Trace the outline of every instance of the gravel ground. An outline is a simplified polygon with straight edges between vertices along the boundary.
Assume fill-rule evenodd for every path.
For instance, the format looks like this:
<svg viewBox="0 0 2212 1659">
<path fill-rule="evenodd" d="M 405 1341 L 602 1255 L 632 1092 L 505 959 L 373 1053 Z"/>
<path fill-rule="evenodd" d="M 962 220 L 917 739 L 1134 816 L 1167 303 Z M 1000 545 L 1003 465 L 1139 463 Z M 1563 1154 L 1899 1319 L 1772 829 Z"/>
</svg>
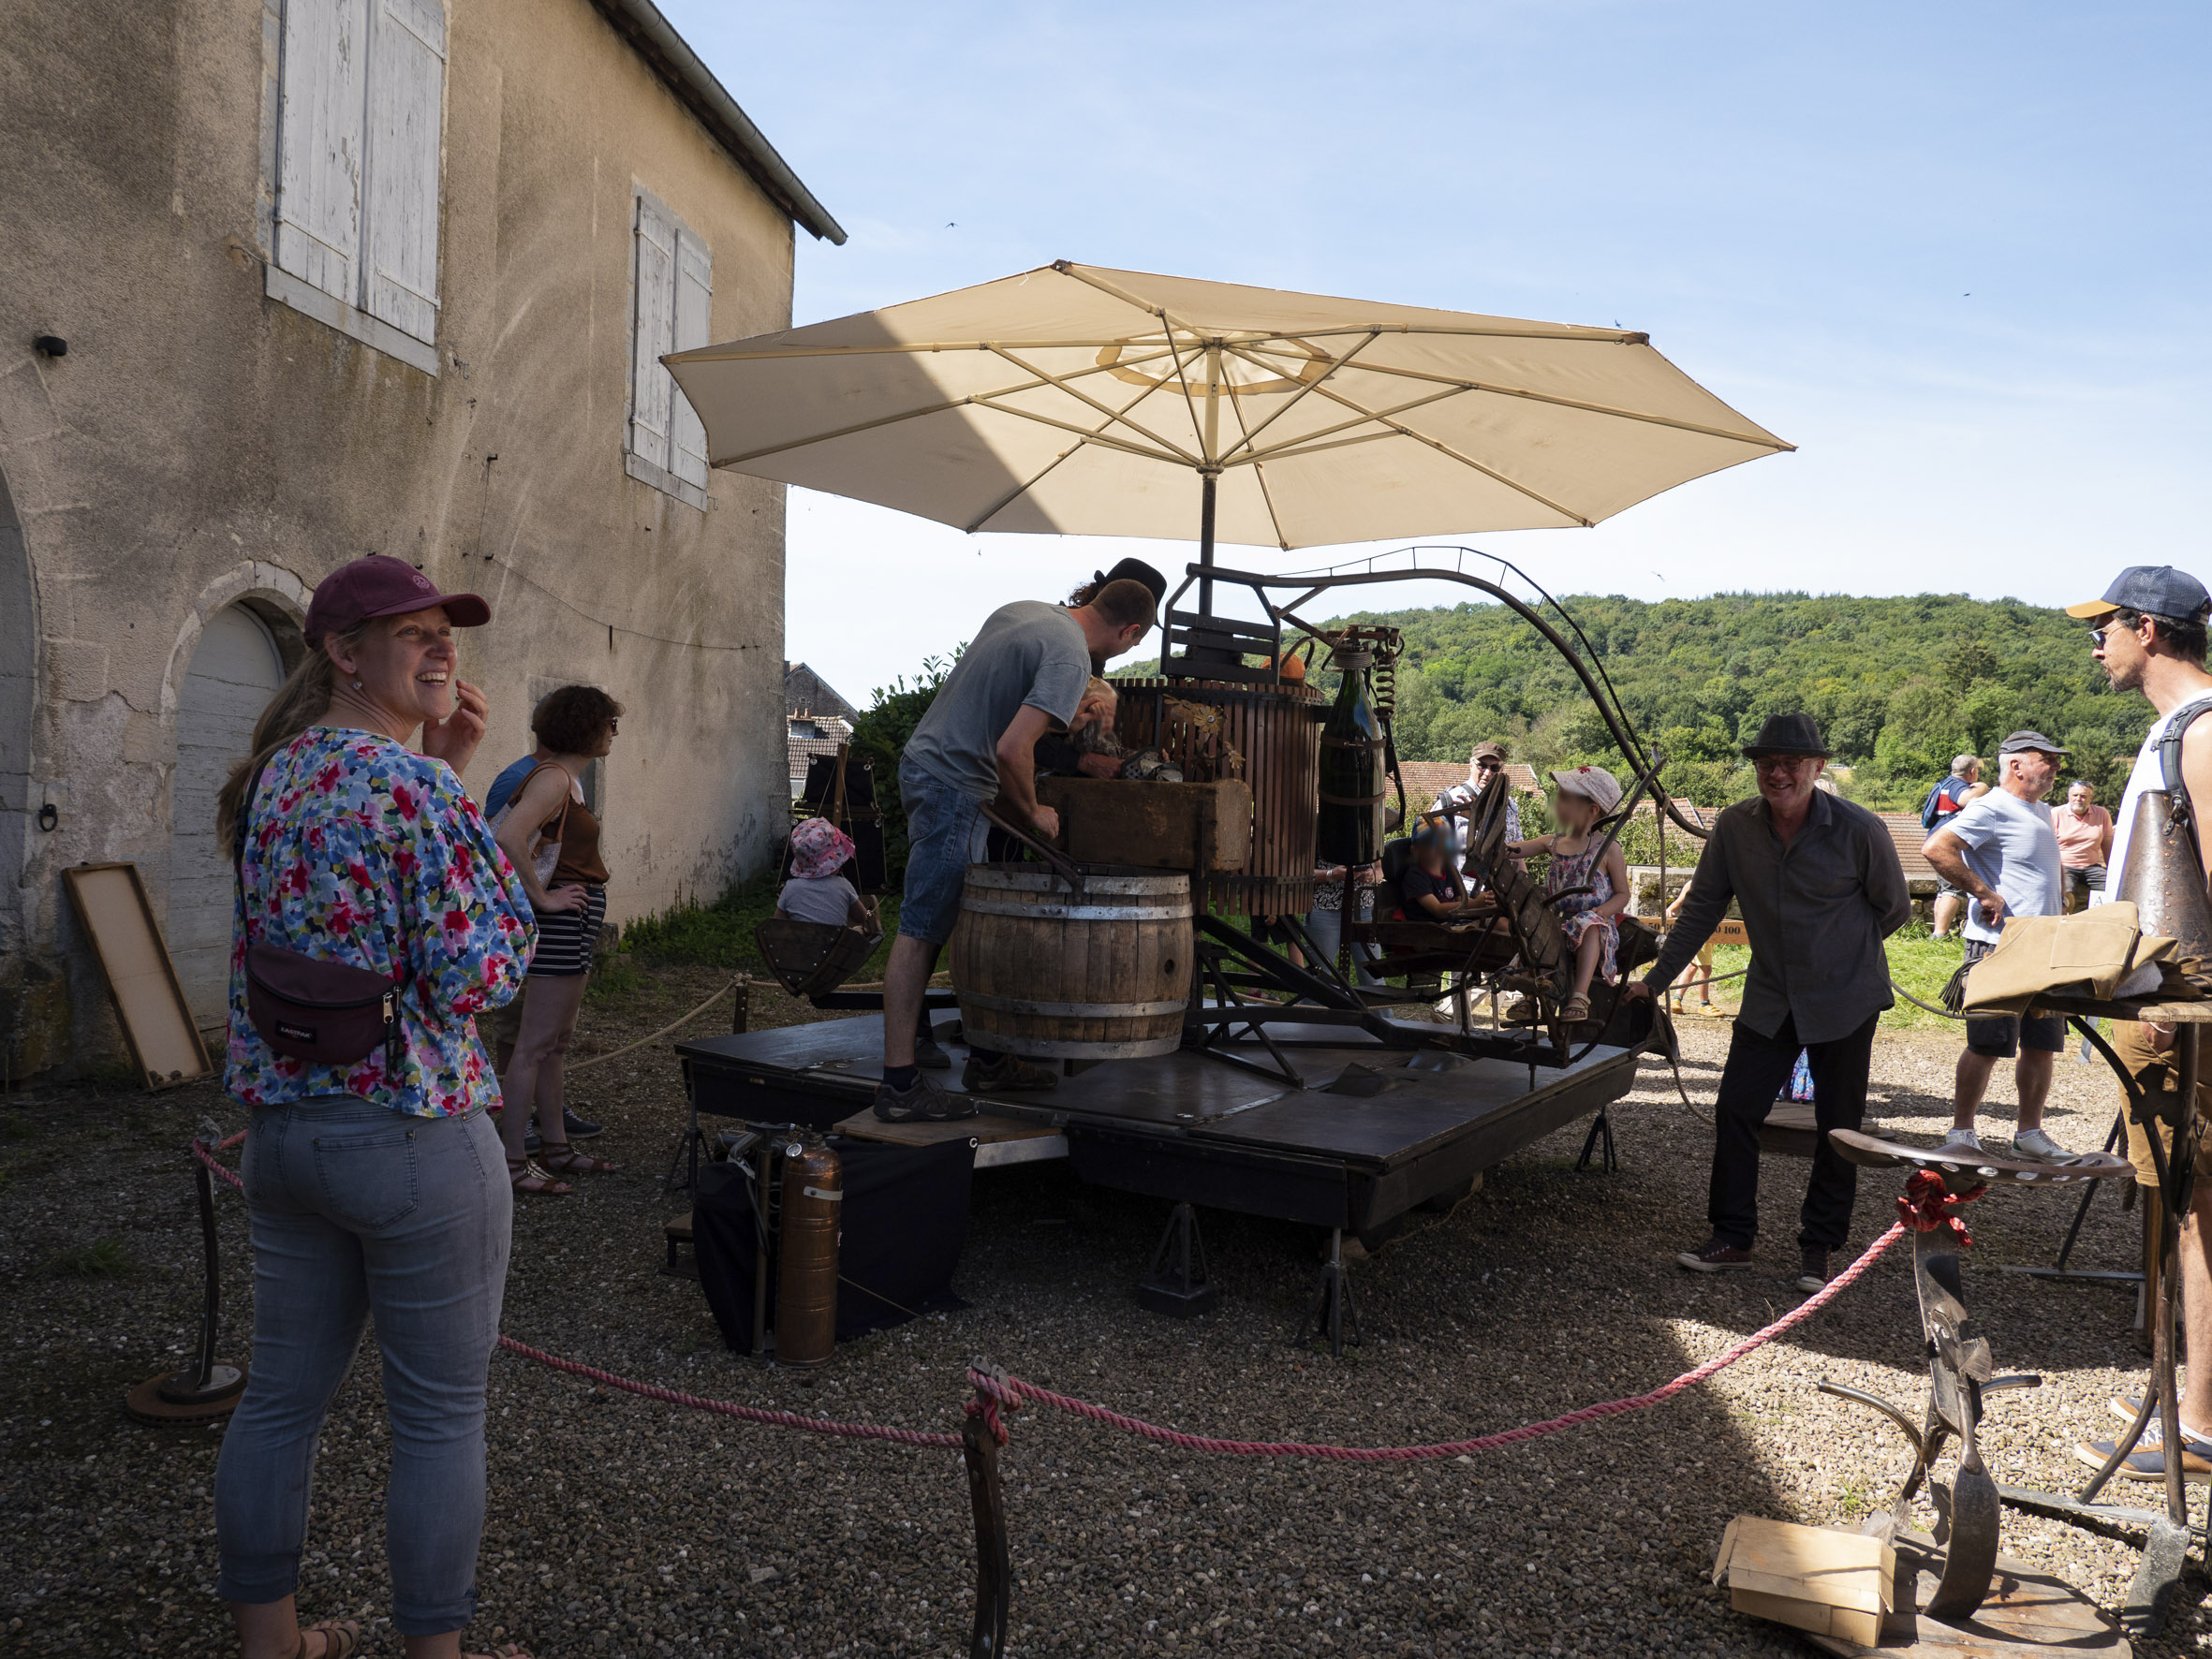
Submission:
<svg viewBox="0 0 2212 1659">
<path fill-rule="evenodd" d="M 746 1402 L 920 1428 L 954 1428 L 970 1357 L 1128 1412 L 1199 1432 L 1388 1445 L 1468 1437 L 1653 1387 L 1792 1306 L 1798 1161 L 1769 1160 L 1769 1235 L 1759 1269 L 1715 1281 L 1682 1273 L 1671 1254 L 1700 1241 L 1709 1136 L 1652 1062 L 1618 1119 L 1621 1172 L 1573 1174 L 1579 1127 L 1526 1149 L 1448 1217 L 1424 1221 L 1354 1270 L 1366 1343 L 1338 1361 L 1289 1347 L 1317 1257 L 1313 1230 L 1211 1213 L 1204 1224 L 1224 1305 L 1188 1325 L 1147 1315 L 1132 1300 L 1166 1206 L 1078 1184 L 1054 1164 L 981 1174 L 959 1289 L 972 1306 L 848 1344 L 817 1373 L 765 1371 L 723 1351 L 695 1284 L 657 1272 L 682 1100 L 666 1041 L 579 1076 L 573 1103 L 611 1125 L 597 1146 L 622 1172 L 521 1207 L 505 1328 L 518 1339 L 636 1377 Z M 1828 1376 L 1918 1407 L 1925 1387 L 1903 1246 L 1834 1306 L 1750 1358 L 1661 1408 L 1470 1461 L 1374 1467 L 1195 1457 L 1037 1409 L 1017 1416 L 1005 1464 L 1015 1564 L 1016 1653 L 1800 1653 L 1792 1633 L 1733 1613 L 1704 1575 L 1733 1513 L 1851 1524 L 1885 1499 L 1907 1463 L 1898 1435 L 1873 1414 L 1813 1391 Z M 502 1354 L 492 1367 L 492 1493 L 474 1647 L 514 1639 L 543 1659 L 585 1655 L 950 1653 L 964 1651 L 972 1600 L 972 1548 L 958 1456 L 765 1431 L 596 1388 Z M 210 1088 L 149 1096 L 81 1089 L 15 1104 L 0 1144 L 7 1321 L 0 1330 L 0 1529 L 9 1567 L 0 1596 L 0 1650 L 31 1653 L 225 1654 L 209 1496 L 220 1429 L 142 1427 L 120 1409 L 125 1388 L 189 1352 L 199 1266 L 185 1139 L 203 1116 L 240 1128 L 244 1115 Z M 2052 1257 L 2069 1211 L 2061 1197 L 2007 1190 L 1975 1208 L 1970 1295 L 2004 1368 L 2043 1372 L 2045 1387 L 1993 1399 L 1983 1443 L 1999 1479 L 2067 1490 L 2082 1476 L 2068 1449 L 2141 1374 L 2126 1292 L 2042 1284 L 1994 1270 Z M 379 1519 L 387 1439 L 376 1366 L 358 1363 L 331 1412 L 301 1595 L 308 1617 L 361 1617 L 371 1654 L 392 1655 Z M 1909 1135 L 1934 1136 L 1946 1120 L 1952 1042 L 1900 1033 L 1878 1046 L 1872 1114 Z M 2124 1544 L 2008 1514 L 2006 1547 L 2115 1607 L 2132 1566 Z M 603 1053 L 689 1007 L 720 976 L 670 970 L 624 1001 L 588 1007 L 582 1047 Z M 2110 1081 L 2069 1056 L 2061 1062 L 2051 1123 L 2073 1145 L 2098 1144 L 2114 1111 Z M 243 1205 L 222 1198 L 229 1358 L 244 1358 L 248 1285 Z M 2132 1266 L 2139 1224 L 2101 1196 L 2077 1252 L 2081 1266 Z M 1686 1021 L 1686 1082 L 1709 1102 L 1728 1027 Z M 2148 1654 L 2212 1646 L 2202 1577 L 2191 1575 L 2178 1617 Z M 1858 1239 L 1880 1229 L 1897 1182 L 1865 1180 Z M 757 991 L 755 1024 L 811 1012 Z M 2010 1116 L 2010 1075 L 1999 1073 L 1992 1116 Z"/>
</svg>

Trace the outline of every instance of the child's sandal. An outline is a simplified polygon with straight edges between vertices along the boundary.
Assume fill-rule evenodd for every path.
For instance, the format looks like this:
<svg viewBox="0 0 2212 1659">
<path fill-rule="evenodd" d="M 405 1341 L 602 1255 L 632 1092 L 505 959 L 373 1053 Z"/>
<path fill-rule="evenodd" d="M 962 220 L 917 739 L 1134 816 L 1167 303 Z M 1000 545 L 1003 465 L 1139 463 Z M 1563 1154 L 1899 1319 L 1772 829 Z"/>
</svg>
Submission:
<svg viewBox="0 0 2212 1659">
<path fill-rule="evenodd" d="M 1586 995 L 1577 995 L 1570 998 L 1561 1010 L 1561 1019 L 1564 1023 L 1571 1024 L 1584 1022 L 1590 1018 L 1590 1003 Z"/>
</svg>

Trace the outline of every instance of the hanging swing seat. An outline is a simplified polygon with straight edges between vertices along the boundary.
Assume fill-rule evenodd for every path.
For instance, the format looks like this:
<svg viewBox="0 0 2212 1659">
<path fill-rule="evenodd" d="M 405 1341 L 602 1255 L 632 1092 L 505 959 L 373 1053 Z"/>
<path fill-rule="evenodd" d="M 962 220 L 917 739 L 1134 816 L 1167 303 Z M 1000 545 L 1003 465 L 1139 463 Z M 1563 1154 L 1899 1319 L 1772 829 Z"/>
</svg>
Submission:
<svg viewBox="0 0 2212 1659">
<path fill-rule="evenodd" d="M 757 950 L 778 983 L 794 997 L 808 997 L 837 990 L 867 961 L 880 938 L 853 927 L 787 919 L 769 919 L 755 926 L 754 938 Z"/>
</svg>

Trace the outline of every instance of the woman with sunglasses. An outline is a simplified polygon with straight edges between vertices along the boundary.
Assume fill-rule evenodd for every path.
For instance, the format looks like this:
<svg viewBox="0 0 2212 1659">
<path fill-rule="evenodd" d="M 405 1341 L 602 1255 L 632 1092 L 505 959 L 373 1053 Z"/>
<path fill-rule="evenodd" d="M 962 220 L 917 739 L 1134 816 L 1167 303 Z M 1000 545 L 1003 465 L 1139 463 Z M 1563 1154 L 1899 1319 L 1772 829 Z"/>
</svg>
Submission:
<svg viewBox="0 0 2212 1659">
<path fill-rule="evenodd" d="M 562 1195 L 572 1190 L 561 1176 L 610 1172 L 616 1167 L 575 1149 L 568 1139 L 564 1112 L 565 1057 L 575 1028 L 605 908 L 608 873 L 600 852 L 600 824 L 584 801 L 581 779 L 592 763 L 611 753 L 622 706 L 597 687 L 579 684 L 560 688 L 541 701 L 532 718 L 538 743 L 538 764 L 517 791 L 497 827 L 497 838 L 529 896 L 538 927 L 515 1050 L 500 1080 L 504 1101 L 500 1124 L 509 1181 L 518 1195 Z M 525 1151 L 524 1138 L 535 1109 L 543 1143 L 535 1160 Z"/>
</svg>

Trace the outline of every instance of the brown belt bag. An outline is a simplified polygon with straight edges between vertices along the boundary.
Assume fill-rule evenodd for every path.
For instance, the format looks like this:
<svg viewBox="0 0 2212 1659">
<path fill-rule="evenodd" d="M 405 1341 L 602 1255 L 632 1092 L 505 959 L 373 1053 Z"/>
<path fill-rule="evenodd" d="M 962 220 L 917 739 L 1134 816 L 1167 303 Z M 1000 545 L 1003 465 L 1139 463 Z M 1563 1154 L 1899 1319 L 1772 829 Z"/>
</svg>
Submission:
<svg viewBox="0 0 2212 1659">
<path fill-rule="evenodd" d="M 319 1064 L 350 1065 L 364 1059 L 383 1042 L 387 1076 L 396 1075 L 404 1055 L 405 1038 L 398 1010 L 399 977 L 389 978 L 376 971 L 313 957 L 273 944 L 248 942 L 245 958 L 247 1012 L 252 1025 L 274 1051 Z M 241 893 L 241 926 L 246 925 L 242 859 L 250 810 L 261 776 L 257 772 L 243 802 L 233 855 Z"/>
</svg>

